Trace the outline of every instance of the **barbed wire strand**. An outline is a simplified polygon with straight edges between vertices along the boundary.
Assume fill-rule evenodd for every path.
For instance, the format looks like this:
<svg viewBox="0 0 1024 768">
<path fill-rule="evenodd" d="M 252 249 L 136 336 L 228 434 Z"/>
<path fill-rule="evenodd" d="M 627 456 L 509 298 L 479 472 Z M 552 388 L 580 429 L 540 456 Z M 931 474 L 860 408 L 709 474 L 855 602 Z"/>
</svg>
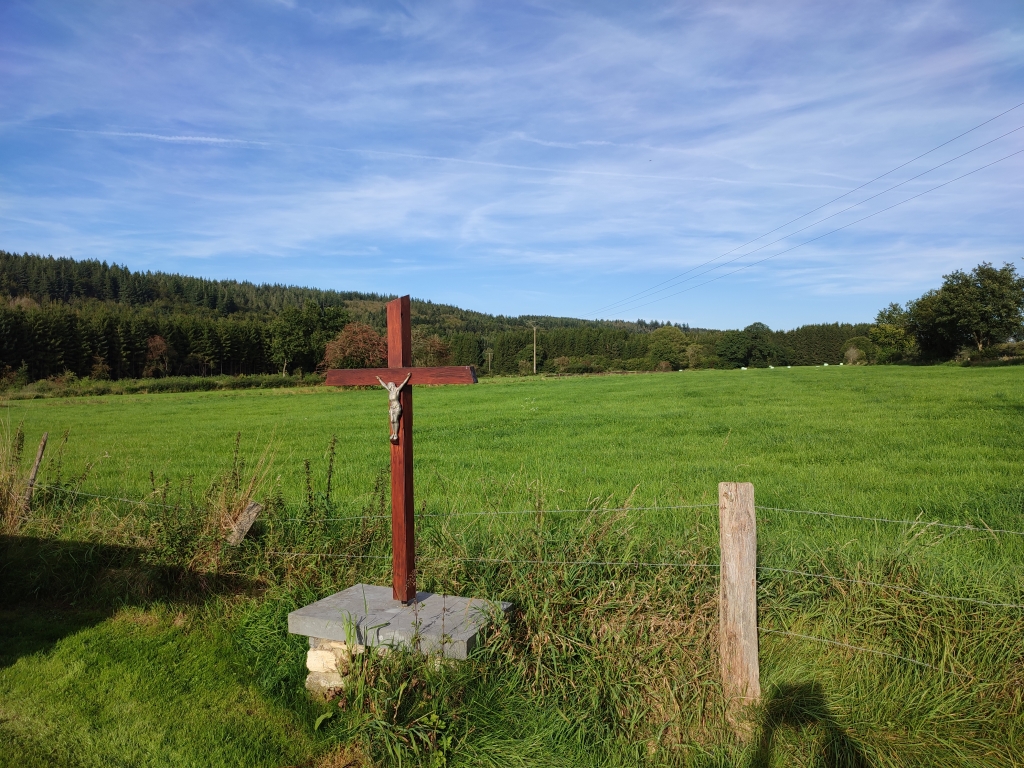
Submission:
<svg viewBox="0 0 1024 768">
<path fill-rule="evenodd" d="M 718 503 L 712 504 L 679 505 L 663 506 L 606 508 L 588 509 L 519 510 L 441 513 L 421 513 L 416 515 L 416 519 L 427 518 L 476 517 L 487 516 L 553 514 L 568 513 L 597 513 L 630 512 L 718 507 Z M 323 522 L 375 519 L 390 519 L 390 516 L 380 515 L 360 516 L 334 518 L 323 518 Z M 293 522 L 304 522 L 307 518 L 285 518 L 284 521 Z"/>
<path fill-rule="evenodd" d="M 670 510 L 718 507 L 717 503 L 704 504 L 633 507 L 572 509 L 488 511 L 441 513 L 420 513 L 416 518 L 446 518 L 453 517 L 528 514 L 580 513 L 600 512 L 605 513 L 618 512 Z M 52 490 L 75 495 L 134 504 L 175 508 L 180 506 L 142 499 L 132 499 L 92 493 L 39 483 L 36 483 L 35 488 Z M 390 519 L 390 515 L 362 515 L 356 516 L 322 518 L 321 521 L 326 522 L 377 519 Z M 282 518 L 276 522 L 309 522 L 308 518 Z M 356 498 L 368 495 L 364 494 Z"/>
<path fill-rule="evenodd" d="M 438 513 L 426 513 L 418 517 L 444 517 L 467 516 L 505 515 L 514 514 L 543 514 L 560 513 L 621 512 L 667 510 L 689 509 L 698 508 L 719 507 L 717 503 L 712 504 L 673 505 L 663 506 L 629 507 L 605 508 L 573 509 L 491 511 L 452 513 L 448 514 Z"/>
<path fill-rule="evenodd" d="M 393 556 L 387 555 L 359 555 L 355 554 L 327 553 L 291 552 L 270 551 L 265 554 L 284 557 L 325 557 L 355 559 L 382 559 L 391 560 Z"/>
<path fill-rule="evenodd" d="M 121 502 L 138 505 L 157 506 L 172 509 L 177 508 L 182 505 L 173 505 L 160 502 L 137 499 L 132 499 L 95 494 L 69 489 L 59 486 L 54 486 L 37 483 L 34 487 L 37 489 L 46 489 L 74 495 Z"/>
<path fill-rule="evenodd" d="M 811 577 L 823 580 L 834 580 L 854 584 L 878 587 L 917 594 L 931 598 L 960 602 L 968 602 L 993 607 L 1024 608 L 1024 604 L 1012 603 L 997 603 L 976 598 L 949 596 L 903 586 L 898 584 L 869 581 L 796 570 L 759 566 L 756 571 L 782 573 Z"/>
<path fill-rule="evenodd" d="M 527 560 L 496 558 L 445 557 L 432 559 L 462 562 L 480 562 L 506 564 L 533 564 L 566 565 L 645 567 L 674 567 L 719 569 L 719 564 L 700 563 L 662 562 L 636 561 L 550 560 L 541 559 Z M 343 558 L 381 558 L 392 559 L 388 556 L 354 555 L 338 553 L 279 552 L 275 551 L 267 554 L 285 556 L 332 557 Z"/>
<path fill-rule="evenodd" d="M 182 504 L 175 505 L 142 499 L 134 499 L 97 494 L 66 488 L 62 486 L 55 486 L 39 483 L 35 483 L 34 489 L 45 489 L 68 494 L 131 504 L 149 506 L 156 506 L 171 509 L 181 508 Z M 390 520 L 390 516 L 377 515 L 379 516 L 369 516 L 345 518 L 327 518 L 328 520 L 369 519 L 376 517 Z M 292 518 L 283 520 L 303 521 L 303 518 Z M 352 498 L 357 499 L 365 497 L 370 494 L 363 494 Z"/>
<path fill-rule="evenodd" d="M 821 511 L 771 507 L 758 505 L 755 509 L 875 522 L 909 525 L 919 525 L 984 533 L 999 533 L 1024 537 L 1024 531 L 944 523 L 936 521 L 907 520 L 850 515 Z M 527 514 L 546 514 L 569 513 L 673 510 L 718 507 L 717 503 L 702 504 L 586 509 L 575 509 L 488 511 L 459 513 L 422 513 L 416 516 L 422 518 Z M 139 505 L 157 506 L 172 509 L 182 506 L 154 501 L 96 494 L 40 483 L 34 487 L 75 495 Z M 376 519 L 390 519 L 390 515 L 364 515 L 342 517 L 322 518 L 324 522 Z M 308 518 L 283 518 L 277 522 L 306 522 Z"/>
<path fill-rule="evenodd" d="M 985 533 L 1000 533 L 1019 536 L 1024 536 L 1024 532 L 1005 529 L 994 529 L 987 526 L 983 527 L 944 523 L 936 521 L 927 522 L 920 520 L 907 520 L 871 517 L 841 514 L 828 512 L 759 506 L 755 506 L 756 509 L 767 511 L 777 511 L 837 518 L 910 525 L 922 525 L 926 527 L 938 527 L 971 531 Z"/>
<path fill-rule="evenodd" d="M 717 569 L 721 567 L 717 564 L 701 563 L 684 563 L 672 561 L 661 562 L 639 561 L 574 561 L 568 560 L 564 561 L 539 559 L 535 560 L 514 560 L 498 558 L 475 558 L 453 557 L 448 559 L 460 562 L 478 562 L 520 564 L 578 565 L 640 567 L 676 567 L 701 569 L 699 568 Z"/>
<path fill-rule="evenodd" d="M 367 515 L 365 516 L 337 517 L 316 519 L 314 518 L 281 518 L 275 521 L 268 517 L 269 522 L 304 522 L 308 523 L 317 522 L 334 522 L 347 521 L 370 520 L 391 520 L 391 515 Z"/>
<path fill-rule="evenodd" d="M 760 632 L 780 635 L 818 642 L 824 644 L 840 647 L 856 651 L 873 654 L 896 659 L 965 679 L 970 679 L 969 675 L 955 672 L 915 659 L 884 651 L 856 646 L 838 641 L 781 630 L 759 627 Z"/>
<path fill-rule="evenodd" d="M 1012 603 L 998 603 L 977 598 L 961 597 L 939 594 L 891 583 L 876 582 L 828 575 L 804 571 L 767 567 L 757 567 L 758 572 L 782 573 L 895 590 L 912 593 L 931 598 L 959 602 L 965 602 L 987 606 L 1024 609 L 1024 604 Z M 528 560 L 497 558 L 441 557 L 432 559 L 453 560 L 457 562 L 475 562 L 505 564 L 591 565 L 600 566 L 673 567 L 702 568 L 720 568 L 719 564 L 699 563 L 682 563 L 675 561 L 594 561 L 552 560 L 538 559 Z M 316 557 L 380 559 L 387 559 L 388 556 L 367 556 L 342 553 L 275 552 L 267 554 L 290 557 L 299 556 Z"/>
</svg>

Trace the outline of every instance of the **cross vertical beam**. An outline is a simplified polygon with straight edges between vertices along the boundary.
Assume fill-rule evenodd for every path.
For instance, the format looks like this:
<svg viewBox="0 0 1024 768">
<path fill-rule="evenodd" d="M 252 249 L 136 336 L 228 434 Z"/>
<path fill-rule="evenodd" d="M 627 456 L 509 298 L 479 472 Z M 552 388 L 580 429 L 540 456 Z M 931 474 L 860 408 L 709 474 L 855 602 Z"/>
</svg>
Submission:
<svg viewBox="0 0 1024 768">
<path fill-rule="evenodd" d="M 413 428 L 412 385 L 476 384 L 478 380 L 473 366 L 412 367 L 412 351 L 410 297 L 404 296 L 387 303 L 388 368 L 334 369 L 327 371 L 326 382 L 328 386 L 383 386 L 388 391 L 389 435 L 394 434 L 391 444 L 392 537 L 393 550 L 393 598 L 403 603 L 416 601 L 416 585 L 412 432 Z"/>
<path fill-rule="evenodd" d="M 406 604 L 416 599 L 416 588 L 412 434 L 413 416 L 412 385 L 408 384 L 399 392 L 402 414 L 398 429 L 398 439 L 391 444 L 392 537 L 393 546 L 393 598 Z M 412 364 L 410 308 L 410 296 L 405 296 L 387 303 L 388 353 L 388 368 L 409 368 Z"/>
</svg>

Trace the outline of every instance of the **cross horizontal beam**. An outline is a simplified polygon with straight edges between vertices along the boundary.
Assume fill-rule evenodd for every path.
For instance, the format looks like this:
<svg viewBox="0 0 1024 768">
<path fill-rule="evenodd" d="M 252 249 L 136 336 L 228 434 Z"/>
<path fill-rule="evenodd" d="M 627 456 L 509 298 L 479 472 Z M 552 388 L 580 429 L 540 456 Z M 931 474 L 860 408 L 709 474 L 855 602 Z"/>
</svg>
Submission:
<svg viewBox="0 0 1024 768">
<path fill-rule="evenodd" d="M 360 369 L 331 369 L 327 371 L 325 385 L 336 386 L 380 386 L 377 377 L 386 382 L 401 383 L 407 375 L 411 375 L 409 383 L 413 385 L 470 384 L 478 383 L 474 366 L 445 366 L 443 367 L 415 367 Z"/>
</svg>

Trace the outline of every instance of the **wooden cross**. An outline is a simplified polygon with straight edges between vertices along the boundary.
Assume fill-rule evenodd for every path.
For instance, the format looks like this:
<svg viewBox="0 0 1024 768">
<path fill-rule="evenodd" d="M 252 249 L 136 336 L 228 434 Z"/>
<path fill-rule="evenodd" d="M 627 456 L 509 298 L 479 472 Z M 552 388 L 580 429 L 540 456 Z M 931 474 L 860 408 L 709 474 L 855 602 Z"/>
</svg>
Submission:
<svg viewBox="0 0 1024 768">
<path fill-rule="evenodd" d="M 393 566 L 393 597 L 405 603 L 413 601 L 416 595 L 412 428 L 412 384 L 477 384 L 474 366 L 412 367 L 410 308 L 410 296 L 404 296 L 387 303 L 388 368 L 370 369 L 332 369 L 327 371 L 326 384 L 330 386 L 379 386 L 381 382 L 398 385 L 408 376 L 408 382 L 398 394 L 401 409 L 396 438 L 391 440 L 391 475 Z"/>
</svg>

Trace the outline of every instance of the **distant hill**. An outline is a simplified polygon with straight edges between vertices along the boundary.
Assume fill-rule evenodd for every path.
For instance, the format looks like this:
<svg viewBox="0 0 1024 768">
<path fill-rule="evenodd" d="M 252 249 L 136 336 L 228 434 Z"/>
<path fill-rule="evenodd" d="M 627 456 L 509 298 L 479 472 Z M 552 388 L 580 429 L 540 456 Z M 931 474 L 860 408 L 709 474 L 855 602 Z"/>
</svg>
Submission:
<svg viewBox="0 0 1024 768">
<path fill-rule="evenodd" d="M 350 291 L 340 291 L 276 284 L 255 284 L 247 281 L 215 280 L 162 272 L 140 272 L 103 261 L 25 254 L 20 255 L 0 250 L 0 293 L 13 297 L 27 297 L 38 303 L 55 302 L 73 303 L 90 301 L 111 302 L 134 307 L 153 307 L 159 310 L 225 316 L 252 314 L 266 316 L 278 315 L 285 307 L 300 307 L 310 300 L 321 306 L 346 308 L 353 319 L 384 327 L 383 305 L 396 296 Z M 527 327 L 534 324 L 550 327 L 608 326 L 634 331 L 651 331 L 664 324 L 657 322 L 595 321 L 549 316 L 496 316 L 414 298 L 412 309 L 415 322 L 438 332 L 467 331 L 481 333 Z"/>
<path fill-rule="evenodd" d="M 7 298 L 0 310 L 0 384 L 23 383 L 49 377 L 136 378 L 146 376 L 227 374 L 238 375 L 316 369 L 323 357 L 325 345 L 350 323 L 364 323 L 382 332 L 386 326 L 385 305 L 392 296 L 230 280 L 213 280 L 160 272 L 138 272 L 104 262 L 0 251 L 0 295 Z M 418 363 L 476 364 L 483 374 L 525 374 L 533 371 L 533 325 L 537 325 L 538 372 L 565 373 L 840 362 L 844 340 L 865 334 L 868 324 L 809 325 L 789 332 L 776 332 L 761 324 L 726 332 L 643 321 L 592 321 L 566 317 L 493 315 L 413 298 L 414 354 Z"/>
</svg>

